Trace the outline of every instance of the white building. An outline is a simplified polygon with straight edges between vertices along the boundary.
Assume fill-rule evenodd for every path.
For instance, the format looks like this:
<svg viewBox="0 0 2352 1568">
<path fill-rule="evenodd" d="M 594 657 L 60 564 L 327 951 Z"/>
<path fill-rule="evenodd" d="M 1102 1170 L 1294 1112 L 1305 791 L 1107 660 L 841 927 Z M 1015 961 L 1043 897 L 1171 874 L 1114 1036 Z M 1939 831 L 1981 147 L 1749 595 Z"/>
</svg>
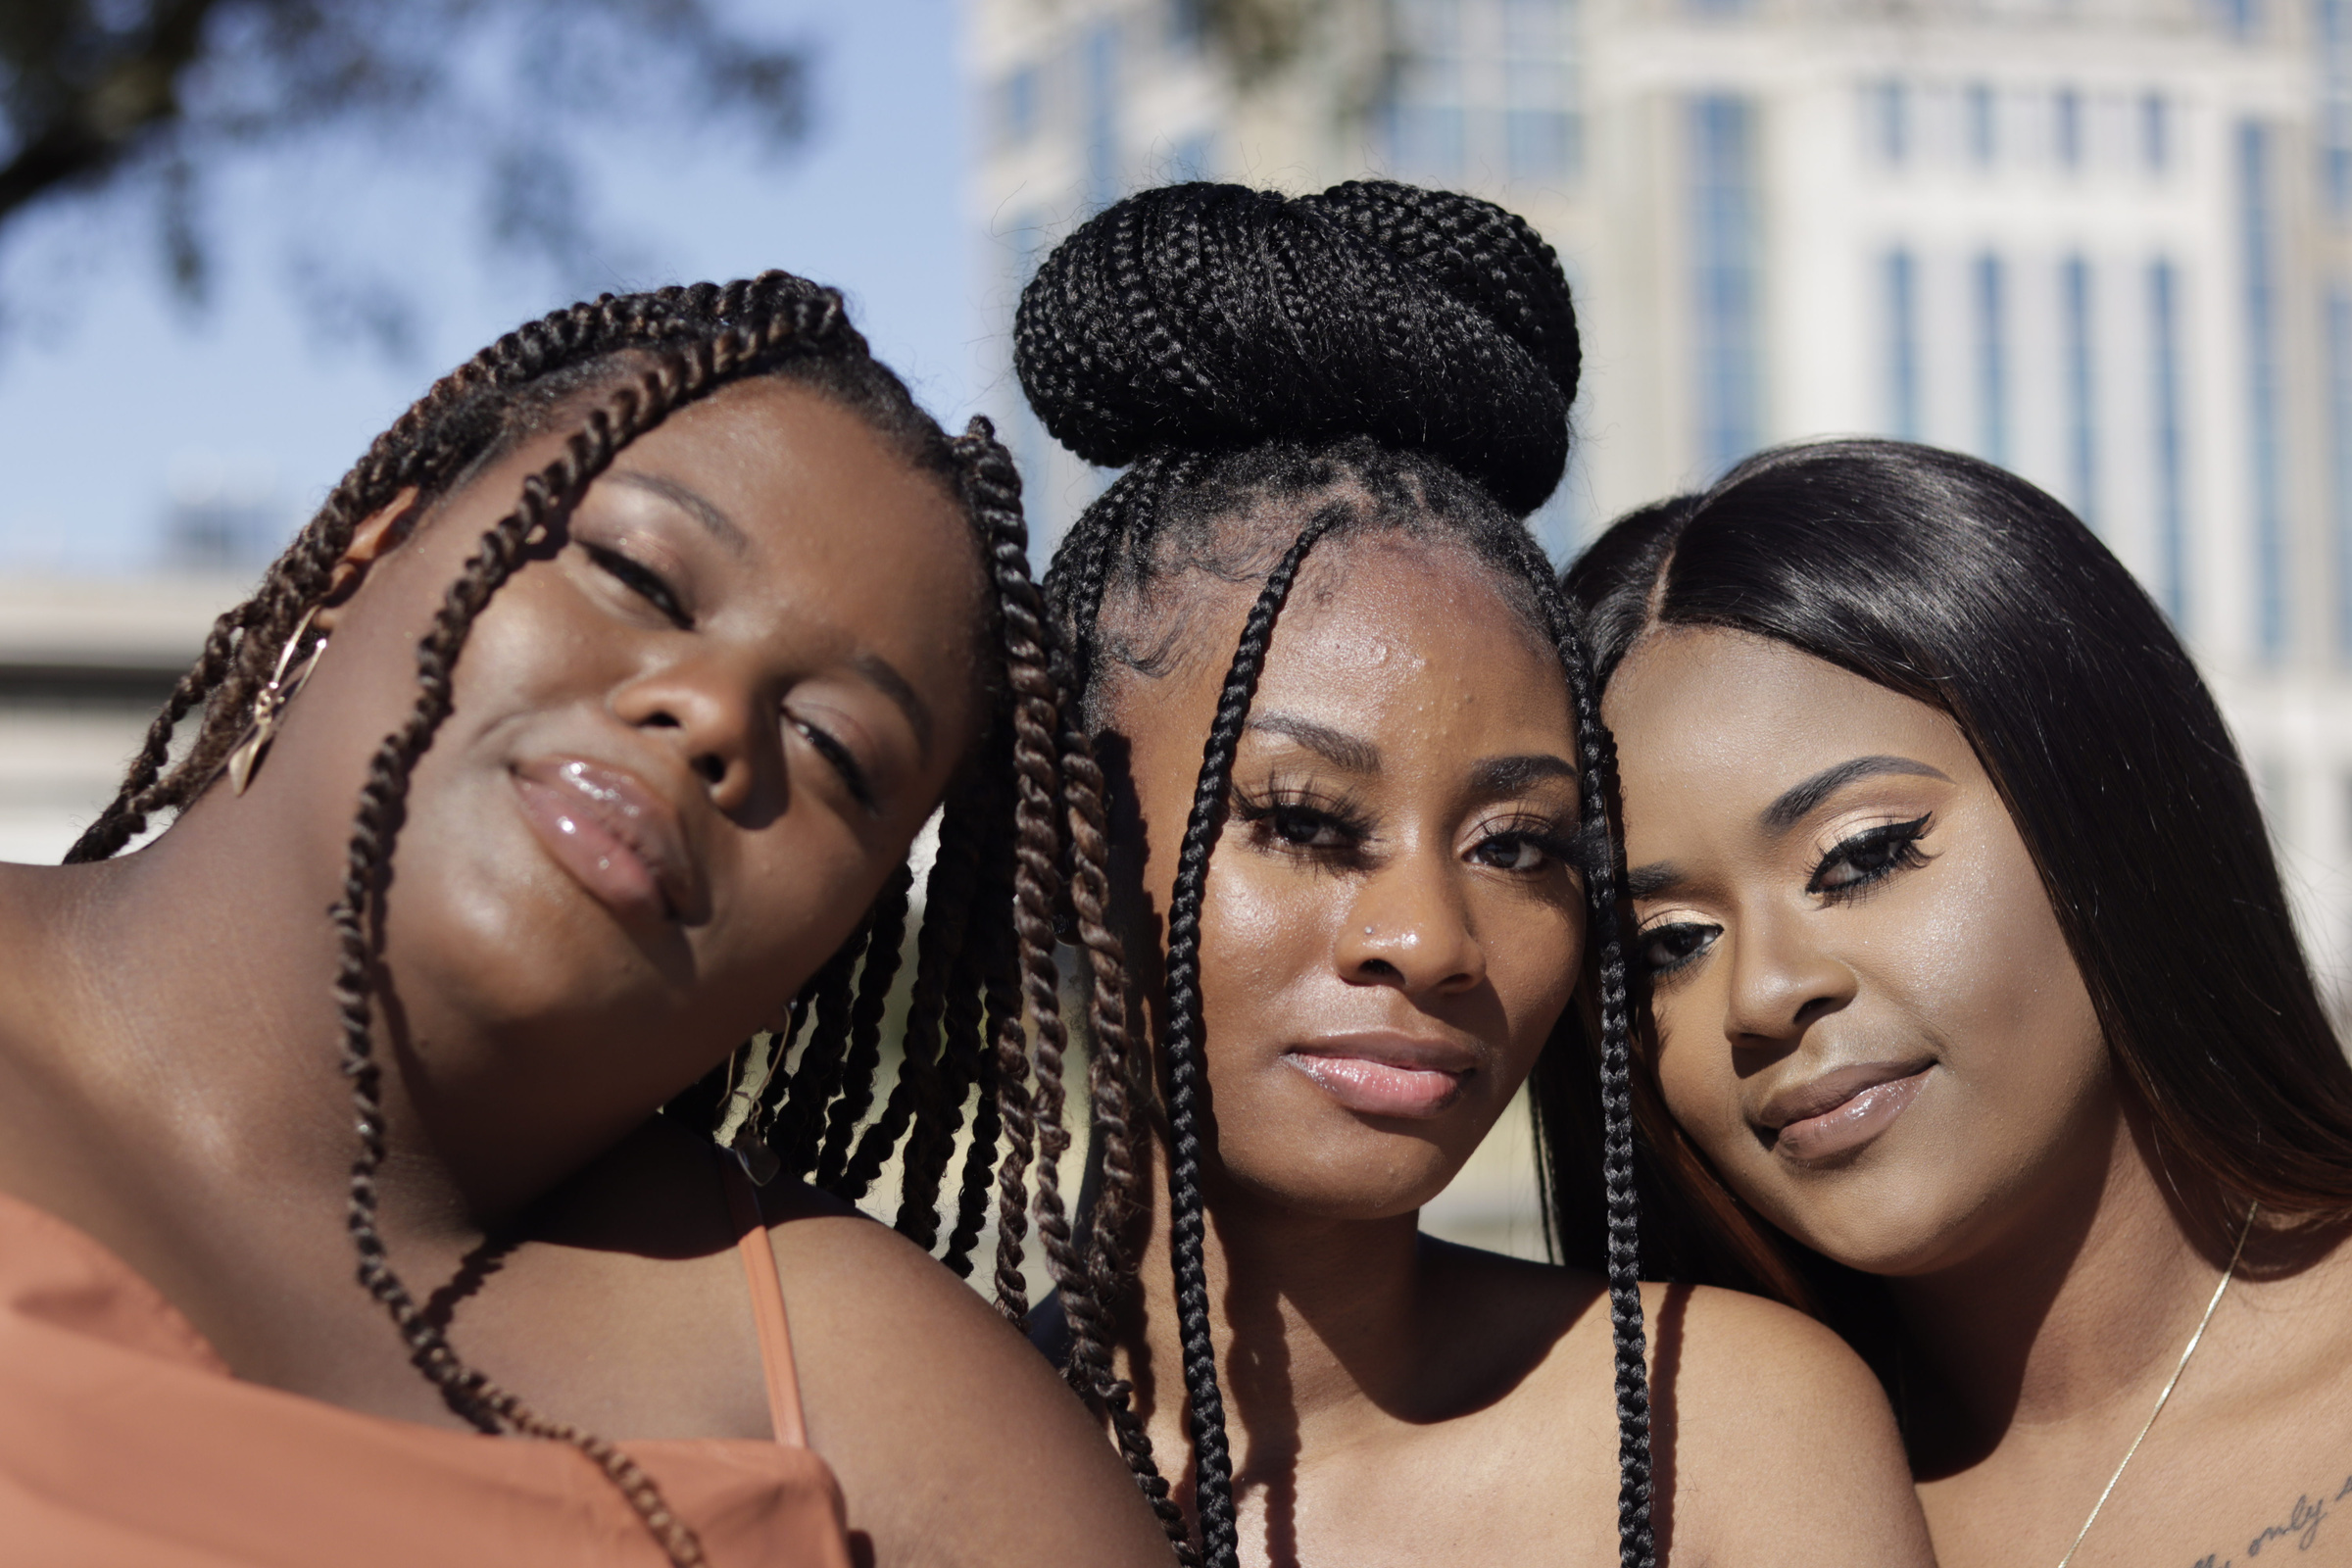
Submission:
<svg viewBox="0 0 2352 1568">
<path fill-rule="evenodd" d="M 51 579 L 0 576 L 0 860 L 54 863 L 111 801 L 151 720 L 199 651 L 215 616 L 243 598 L 251 585 L 241 578 L 202 576 L 132 579 Z"/>
<path fill-rule="evenodd" d="M 1587 355 L 1575 468 L 1539 525 L 1556 557 L 1625 508 L 1707 481 L 1757 446 L 1813 434 L 1879 431 L 1967 449 L 2015 468 L 2081 511 L 2176 617 L 2222 695 L 2264 790 L 2316 959 L 2342 999 L 2352 970 L 2352 0 L 1336 0 L 1287 7 L 1322 17 L 1296 62 L 1246 90 L 1201 40 L 1200 0 L 966 0 L 966 54 L 983 119 L 970 190 L 1000 351 L 1020 282 L 1054 239 L 1125 189 L 1196 174 L 1304 190 L 1369 172 L 1479 191 L 1528 216 L 1559 249 L 1578 289 Z M 1023 416 L 1008 418 L 1048 541 L 1101 484 Z M 998 398 L 1008 416 L 1019 400 L 1007 368 Z"/>
</svg>

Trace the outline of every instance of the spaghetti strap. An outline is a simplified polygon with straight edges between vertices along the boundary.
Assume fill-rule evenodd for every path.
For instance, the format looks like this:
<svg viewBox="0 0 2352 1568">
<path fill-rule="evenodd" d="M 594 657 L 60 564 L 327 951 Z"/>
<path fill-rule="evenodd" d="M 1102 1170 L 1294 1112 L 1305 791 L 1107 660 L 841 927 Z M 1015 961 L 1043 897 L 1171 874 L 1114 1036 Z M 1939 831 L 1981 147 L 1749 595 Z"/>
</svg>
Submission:
<svg viewBox="0 0 2352 1568">
<path fill-rule="evenodd" d="M 751 1179 L 731 1154 L 722 1154 L 720 1160 L 727 1200 L 749 1286 L 775 1442 L 790 1447 L 807 1448 L 806 1427 L 792 1349 L 788 1320 L 771 1241 Z"/>
</svg>

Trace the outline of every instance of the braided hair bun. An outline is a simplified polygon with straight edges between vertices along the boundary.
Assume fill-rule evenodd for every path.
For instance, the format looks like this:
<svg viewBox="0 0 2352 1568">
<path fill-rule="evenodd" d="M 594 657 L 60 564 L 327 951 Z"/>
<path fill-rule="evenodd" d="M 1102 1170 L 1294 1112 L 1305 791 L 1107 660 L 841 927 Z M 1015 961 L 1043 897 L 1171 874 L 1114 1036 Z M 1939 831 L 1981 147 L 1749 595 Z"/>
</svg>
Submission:
<svg viewBox="0 0 2352 1568">
<path fill-rule="evenodd" d="M 1015 322 L 1015 365 L 1025 392 L 1049 431 L 1084 460 L 1120 467 L 1153 452 L 1227 452 L 1278 438 L 1309 443 L 1356 435 L 1443 460 L 1523 517 L 1552 493 L 1564 469 L 1581 354 L 1569 288 L 1553 250 L 1523 219 L 1470 196 L 1383 181 L 1352 181 L 1298 198 L 1227 184 L 1190 183 L 1140 191 L 1092 219 L 1055 249 L 1024 291 Z"/>
</svg>

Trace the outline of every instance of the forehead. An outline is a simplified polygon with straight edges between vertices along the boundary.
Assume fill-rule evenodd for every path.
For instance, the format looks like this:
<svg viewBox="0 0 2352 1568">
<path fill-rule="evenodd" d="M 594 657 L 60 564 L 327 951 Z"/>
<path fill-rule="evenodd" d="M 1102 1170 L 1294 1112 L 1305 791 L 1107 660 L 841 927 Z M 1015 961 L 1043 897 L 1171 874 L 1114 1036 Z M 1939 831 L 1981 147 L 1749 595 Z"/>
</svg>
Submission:
<svg viewBox="0 0 2352 1568">
<path fill-rule="evenodd" d="M 1642 791 L 1670 791 L 1716 800 L 1772 798 L 1790 783 L 1859 756 L 1901 755 L 1943 766 L 1956 756 L 1974 758 L 1967 740 L 1948 714 L 1783 642 L 1724 628 L 1667 627 L 1644 636 L 1621 663 L 1604 696 L 1603 716 L 1616 740 L 1631 814 L 1637 814 Z"/>
<path fill-rule="evenodd" d="M 1274 631 L 1252 705 L 1253 711 L 1283 710 L 1394 745 L 1409 735 L 1469 760 L 1494 749 L 1506 736 L 1572 756 L 1573 730 L 1565 680 L 1555 651 L 1543 641 L 1489 566 L 1462 548 L 1384 532 L 1328 540 L 1309 555 Z M 1157 617 L 1169 639 L 1166 681 L 1179 692 L 1213 702 L 1260 585 L 1193 573 L 1162 581 L 1158 591 L 1183 604 Z M 1127 692 L 1156 702 L 1155 681 L 1128 678 Z"/>
</svg>

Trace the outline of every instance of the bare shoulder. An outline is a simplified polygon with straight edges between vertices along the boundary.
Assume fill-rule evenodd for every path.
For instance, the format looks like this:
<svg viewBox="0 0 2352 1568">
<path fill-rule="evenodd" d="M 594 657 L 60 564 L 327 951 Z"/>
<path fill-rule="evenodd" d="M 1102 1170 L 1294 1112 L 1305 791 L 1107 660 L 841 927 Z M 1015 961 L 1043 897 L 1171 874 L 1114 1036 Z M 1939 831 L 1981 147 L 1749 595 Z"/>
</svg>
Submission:
<svg viewBox="0 0 2352 1568">
<path fill-rule="evenodd" d="M 1084 1407 L 1020 1333 L 960 1280 L 906 1239 L 825 1196 L 800 1188 L 765 1195 L 811 1442 L 841 1480 L 854 1528 L 871 1537 L 877 1564 L 1083 1562 L 1165 1566 L 1167 1544 L 1118 1457 Z"/>
<path fill-rule="evenodd" d="M 1929 1565 L 1934 1560 L 1892 1413 L 1876 1376 L 1836 1333 L 1789 1307 L 1742 1293 L 1704 1287 L 1645 1285 L 1642 1291 L 1660 1482 L 1671 1486 L 1670 1524 L 1679 1560 L 1750 1568 L 1839 1561 Z"/>
</svg>

